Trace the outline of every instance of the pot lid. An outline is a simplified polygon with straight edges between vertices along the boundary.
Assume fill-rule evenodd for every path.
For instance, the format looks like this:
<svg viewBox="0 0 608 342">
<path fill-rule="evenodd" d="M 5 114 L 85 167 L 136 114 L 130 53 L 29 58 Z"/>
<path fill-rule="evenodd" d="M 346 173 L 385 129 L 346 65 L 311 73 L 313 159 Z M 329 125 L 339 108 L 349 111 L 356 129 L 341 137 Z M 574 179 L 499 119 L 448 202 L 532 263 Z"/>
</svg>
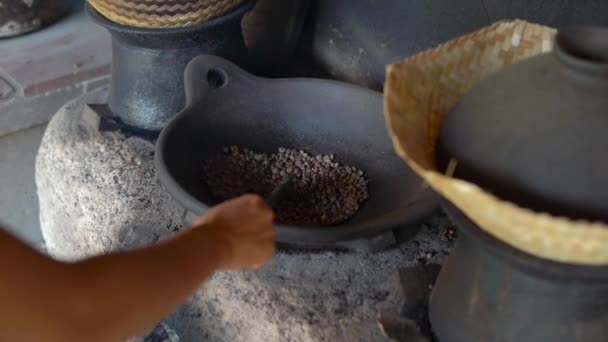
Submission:
<svg viewBox="0 0 608 342">
<path fill-rule="evenodd" d="M 608 223 L 608 185 L 605 178 L 608 173 L 608 160 L 605 156 L 608 147 L 608 28 L 594 27 L 577 27 L 559 31 L 554 52 L 541 55 L 507 67 L 473 87 L 444 119 L 437 147 L 437 161 L 439 169 L 445 169 L 450 159 L 458 162 L 454 176 L 475 183 L 498 197 L 534 210 L 576 219 L 598 220 Z"/>
</svg>

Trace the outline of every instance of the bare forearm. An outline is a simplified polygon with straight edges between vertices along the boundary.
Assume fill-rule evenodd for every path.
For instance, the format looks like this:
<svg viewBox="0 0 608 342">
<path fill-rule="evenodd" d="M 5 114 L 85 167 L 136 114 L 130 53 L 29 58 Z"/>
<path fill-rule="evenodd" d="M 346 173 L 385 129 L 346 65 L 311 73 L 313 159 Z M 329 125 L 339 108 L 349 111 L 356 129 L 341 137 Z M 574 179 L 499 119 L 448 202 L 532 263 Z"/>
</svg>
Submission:
<svg viewBox="0 0 608 342">
<path fill-rule="evenodd" d="M 259 196 L 249 195 L 224 203 L 212 209 L 196 223 L 192 230 L 171 240 L 146 249 L 103 256 L 73 264 L 60 263 L 44 256 L 0 229 L 0 321 L 3 325 L 0 330 L 0 341 L 37 341 L 54 342 L 87 341 L 91 342 L 120 341 L 151 328 L 185 301 L 214 271 L 257 268 L 269 261 L 275 252 L 274 213 Z"/>
<path fill-rule="evenodd" d="M 174 311 L 181 304 L 216 271 L 227 255 L 220 239 L 207 235 L 203 227 L 180 236 L 173 240 L 147 249 L 98 257 L 74 265 L 77 274 L 78 284 L 87 284 L 80 291 L 82 302 L 77 304 L 83 314 L 91 318 L 91 335 L 100 336 L 101 340 L 120 339 L 142 333 Z M 106 300 L 100 301 L 100 297 Z"/>
<path fill-rule="evenodd" d="M 65 264 L 54 261 L 40 254 L 7 234 L 0 232 L 0 281 L 2 288 L 0 299 L 4 306 L 0 313 L 0 319 L 6 327 L 0 331 L 0 340 L 89 341 L 123 341 L 150 328 L 171 313 L 217 269 L 227 254 L 221 245 L 221 239 L 207 235 L 204 228 L 199 228 L 167 242 L 145 249 L 102 256 L 74 264 Z"/>
<path fill-rule="evenodd" d="M 0 302 L 2 306 L 0 310 L 0 321 L 3 325 L 0 331 L 0 341 L 37 341 L 41 340 L 54 341 L 65 340 L 69 332 L 57 329 L 71 317 L 63 315 L 66 297 L 71 285 L 70 277 L 66 265 L 54 261 L 45 257 L 15 238 L 0 229 L 0 287 Z"/>
</svg>

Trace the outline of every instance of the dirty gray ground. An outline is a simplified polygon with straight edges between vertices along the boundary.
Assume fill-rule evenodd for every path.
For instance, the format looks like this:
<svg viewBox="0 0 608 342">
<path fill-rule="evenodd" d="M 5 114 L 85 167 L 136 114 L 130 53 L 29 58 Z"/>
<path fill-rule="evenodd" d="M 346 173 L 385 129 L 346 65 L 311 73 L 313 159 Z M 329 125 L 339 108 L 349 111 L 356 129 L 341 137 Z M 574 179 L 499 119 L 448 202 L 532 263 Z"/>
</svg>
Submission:
<svg viewBox="0 0 608 342">
<path fill-rule="evenodd" d="M 46 126 L 40 125 L 31 128 L 0 137 L 0 225 L 6 228 L 14 234 L 28 243 L 36 247 L 41 246 L 43 242 L 39 227 L 38 210 L 38 203 L 34 178 L 34 166 L 36 153 Z"/>
<path fill-rule="evenodd" d="M 414 240 L 390 251 L 374 254 L 364 254 L 327 252 L 313 254 L 280 252 L 264 269 L 254 272 L 218 273 L 192 301 L 169 321 L 185 341 L 387 341 L 378 324 L 379 315 L 385 313 L 398 315 L 402 307 L 403 299 L 394 277 L 399 268 L 415 265 L 421 261 L 439 263 L 445 258 L 448 243 L 440 238 L 444 229 L 449 224 L 443 217 L 439 216 L 430 220 Z"/>
<path fill-rule="evenodd" d="M 263 269 L 253 272 L 218 273 L 186 304 L 167 321 L 183 341 L 387 341 L 377 322 L 381 313 L 398 314 L 403 300 L 393 278 L 399 268 L 422 263 L 443 261 L 451 244 L 448 231 L 451 225 L 441 213 L 427 221 L 415 239 L 387 252 L 372 254 L 338 253 L 334 252 L 307 253 L 281 252 Z M 100 92 L 77 99 L 60 110 L 50 122 L 37 158 L 36 181 L 39 193 L 41 226 L 50 254 L 65 259 L 77 259 L 109 251 L 147 245 L 169 236 L 180 229 L 184 212 L 159 185 L 153 166 L 153 144 L 140 138 L 128 137 L 118 133 L 98 133 L 93 119 L 83 110 L 85 101 L 102 102 L 106 96 Z"/>
</svg>

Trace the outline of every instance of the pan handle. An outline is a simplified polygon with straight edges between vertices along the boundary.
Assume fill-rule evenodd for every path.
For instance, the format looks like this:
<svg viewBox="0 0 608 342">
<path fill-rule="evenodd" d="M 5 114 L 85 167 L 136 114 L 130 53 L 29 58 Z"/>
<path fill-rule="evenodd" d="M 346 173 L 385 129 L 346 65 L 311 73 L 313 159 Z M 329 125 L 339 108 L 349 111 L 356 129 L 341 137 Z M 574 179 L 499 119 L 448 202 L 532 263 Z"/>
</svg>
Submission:
<svg viewBox="0 0 608 342">
<path fill-rule="evenodd" d="M 255 89 L 255 84 L 262 81 L 262 79 L 250 74 L 231 62 L 223 58 L 211 55 L 201 55 L 194 58 L 186 67 L 184 81 L 185 81 L 186 103 L 186 107 L 190 107 L 202 101 L 208 101 L 213 99 L 226 97 L 234 101 L 235 97 L 241 90 L 244 91 Z"/>
</svg>

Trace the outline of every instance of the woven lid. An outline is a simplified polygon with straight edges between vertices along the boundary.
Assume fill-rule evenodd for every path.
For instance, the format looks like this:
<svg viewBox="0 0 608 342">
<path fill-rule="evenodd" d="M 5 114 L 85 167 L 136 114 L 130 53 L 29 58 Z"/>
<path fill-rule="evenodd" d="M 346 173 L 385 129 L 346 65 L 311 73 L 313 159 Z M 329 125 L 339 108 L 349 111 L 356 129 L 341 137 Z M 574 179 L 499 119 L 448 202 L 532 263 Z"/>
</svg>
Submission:
<svg viewBox="0 0 608 342">
<path fill-rule="evenodd" d="M 397 151 L 404 160 L 439 193 L 454 204 L 482 229 L 509 245 L 536 256 L 566 263 L 590 265 L 608 265 L 608 225 L 559 217 L 527 209 L 493 195 L 471 182 L 451 177 L 437 171 L 435 150 L 444 116 L 458 103 L 462 95 L 469 91 L 473 85 L 505 66 L 552 50 L 555 33 L 554 29 L 521 21 L 510 21 L 498 23 L 466 36 L 451 41 L 436 48 L 421 53 L 389 67 L 385 89 L 385 113 L 390 133 Z"/>
<path fill-rule="evenodd" d="M 193 25 L 209 20 L 227 13 L 236 6 L 242 2 L 242 0 L 87 0 L 91 5 L 104 16 L 110 20 L 123 25 L 146 28 L 168 28 L 181 27 Z"/>
</svg>

